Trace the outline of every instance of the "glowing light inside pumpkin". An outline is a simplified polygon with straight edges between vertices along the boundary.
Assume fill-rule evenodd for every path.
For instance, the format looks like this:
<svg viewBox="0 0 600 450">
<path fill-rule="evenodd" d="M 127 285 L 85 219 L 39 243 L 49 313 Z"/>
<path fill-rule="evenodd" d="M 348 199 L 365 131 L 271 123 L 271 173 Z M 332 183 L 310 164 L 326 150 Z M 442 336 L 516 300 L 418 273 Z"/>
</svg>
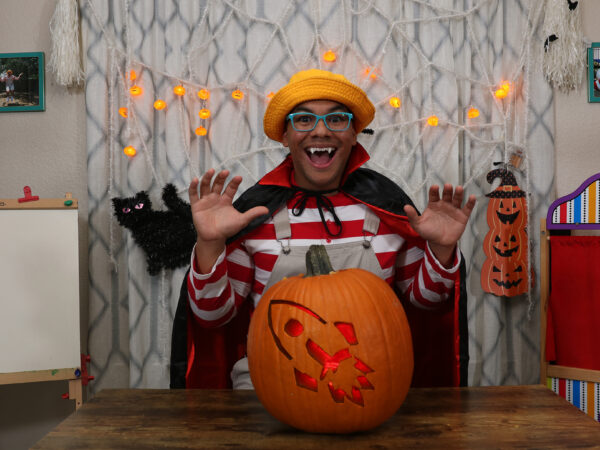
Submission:
<svg viewBox="0 0 600 450">
<path fill-rule="evenodd" d="M 333 324 L 340 332 L 344 337 L 347 342 L 351 345 L 357 345 L 358 343 L 354 327 L 351 323 L 341 322 L 337 322 Z"/>
<path fill-rule="evenodd" d="M 183 96 L 184 95 L 186 91 L 184 87 L 182 85 L 178 85 L 173 88 L 174 95 L 175 94 L 179 96 Z"/>
<path fill-rule="evenodd" d="M 297 386 L 303 388 L 316 392 L 318 392 L 318 383 L 317 379 L 305 373 L 299 371 L 298 369 L 294 368 L 294 373 L 296 381 Z"/>
<path fill-rule="evenodd" d="M 433 115 L 431 116 L 429 116 L 427 120 L 427 124 L 431 126 L 438 126 L 439 120 L 437 116 Z"/>
<path fill-rule="evenodd" d="M 361 389 L 367 389 L 374 390 L 374 387 L 367 378 L 366 376 L 358 376 L 357 379 L 358 383 L 359 382 Z"/>
<path fill-rule="evenodd" d="M 210 92 L 206 89 L 202 89 L 197 92 L 198 97 L 203 100 L 207 100 L 210 96 Z"/>
<path fill-rule="evenodd" d="M 207 134 L 207 130 L 205 127 L 201 126 L 195 129 L 195 134 L 199 136 L 204 136 Z"/>
<path fill-rule="evenodd" d="M 165 108 L 167 103 L 160 99 L 157 99 L 154 103 L 153 105 L 156 110 L 161 110 Z"/>
<path fill-rule="evenodd" d="M 211 115 L 211 113 L 209 109 L 201 109 L 198 114 L 201 119 L 208 119 Z"/>
<path fill-rule="evenodd" d="M 389 104 L 394 108 L 400 108 L 401 106 L 401 100 L 397 97 L 391 97 L 389 101 Z"/>
<path fill-rule="evenodd" d="M 304 328 L 303 326 L 298 320 L 294 319 L 289 319 L 284 328 L 285 332 L 289 335 L 293 337 L 296 337 L 303 333 Z"/>
<path fill-rule="evenodd" d="M 467 114 L 468 118 L 477 118 L 480 114 L 479 110 L 476 108 L 472 107 L 468 110 Z"/>
<path fill-rule="evenodd" d="M 140 86 L 136 85 L 135 85 L 130 88 L 130 94 L 133 96 L 138 96 L 142 94 L 143 92 L 143 90 Z"/>
<path fill-rule="evenodd" d="M 125 118 L 129 117 L 128 116 L 128 111 L 127 107 L 120 107 L 118 111 L 121 116 Z"/>
<path fill-rule="evenodd" d="M 126 146 L 123 150 L 124 154 L 130 157 L 131 157 L 135 156 L 137 152 L 135 148 L 132 146 Z"/>
<path fill-rule="evenodd" d="M 231 95 L 233 99 L 239 100 L 243 99 L 244 95 L 244 93 L 240 90 L 234 90 Z"/>
<path fill-rule="evenodd" d="M 329 50 L 328 51 L 324 53 L 323 57 L 324 61 L 329 62 L 335 62 L 337 57 L 336 58 L 336 54 L 333 51 Z"/>
</svg>

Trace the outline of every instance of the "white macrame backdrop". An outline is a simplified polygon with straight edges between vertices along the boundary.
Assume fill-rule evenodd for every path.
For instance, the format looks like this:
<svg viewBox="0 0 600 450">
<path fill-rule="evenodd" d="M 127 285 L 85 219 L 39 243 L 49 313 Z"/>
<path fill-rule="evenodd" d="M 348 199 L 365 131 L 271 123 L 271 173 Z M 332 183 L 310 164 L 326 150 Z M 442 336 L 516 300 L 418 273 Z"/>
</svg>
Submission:
<svg viewBox="0 0 600 450">
<path fill-rule="evenodd" d="M 427 187 L 436 182 L 462 183 L 479 201 L 461 243 L 468 269 L 470 355 L 469 380 L 470 385 L 521 384 L 538 382 L 539 352 L 538 281 L 531 294 L 509 299 L 482 293 L 479 278 L 483 259 L 482 242 L 487 231 L 485 194 L 494 189 L 484 178 L 495 162 L 507 162 L 518 148 L 523 154 L 523 165 L 513 170 L 522 189 L 530 193 L 531 270 L 538 271 L 537 225 L 553 196 L 553 96 L 539 69 L 544 38 L 540 33 L 544 2 L 524 0 L 410 0 L 402 1 L 322 0 L 318 1 L 264 0 L 243 1 L 229 0 L 80 0 L 85 46 L 89 196 L 90 317 L 89 338 L 93 392 L 109 387 L 168 387 L 171 325 L 184 270 L 168 271 L 154 277 L 148 276 L 143 252 L 113 218 L 110 198 L 131 196 L 143 189 L 150 193 L 155 209 L 164 209 L 159 195 L 164 184 L 174 182 L 185 200 L 188 182 L 209 168 L 226 168 L 244 177 L 243 190 L 280 162 L 287 151 L 263 135 L 262 122 L 268 93 L 278 90 L 298 70 L 317 67 L 342 73 L 365 90 L 377 107 L 373 136 L 358 137 L 372 156 L 369 166 L 387 175 L 405 189 L 421 209 L 425 208 Z M 129 72 L 134 69 L 145 94 L 134 98 L 128 96 Z M 511 94 L 502 101 L 492 95 L 502 81 L 512 82 Z M 337 52 L 337 62 L 327 63 L 320 57 L 328 48 Z M 161 112 L 151 108 L 155 98 L 162 98 L 169 106 Z M 132 144 L 139 152 L 133 159 L 123 155 L 122 148 Z M 171 87 L 181 83 L 187 90 L 185 97 L 175 97 Z M 210 120 L 201 120 L 197 113 L 203 106 L 213 111 Z M 206 102 L 195 96 L 200 88 L 209 88 L 211 96 Z M 396 110 L 387 103 L 391 96 L 399 96 L 403 105 Z M 478 108 L 481 116 L 470 120 L 465 112 L 472 106 Z M 426 126 L 426 119 L 434 113 L 440 119 L 437 127 Z M 196 136 L 193 131 L 201 124 L 209 130 L 206 137 Z M 246 94 L 241 101 L 232 99 L 231 92 L 238 88 Z M 117 113 L 122 106 L 130 108 L 127 120 Z M 376 78 L 367 77 L 366 68 L 371 68 Z"/>
</svg>

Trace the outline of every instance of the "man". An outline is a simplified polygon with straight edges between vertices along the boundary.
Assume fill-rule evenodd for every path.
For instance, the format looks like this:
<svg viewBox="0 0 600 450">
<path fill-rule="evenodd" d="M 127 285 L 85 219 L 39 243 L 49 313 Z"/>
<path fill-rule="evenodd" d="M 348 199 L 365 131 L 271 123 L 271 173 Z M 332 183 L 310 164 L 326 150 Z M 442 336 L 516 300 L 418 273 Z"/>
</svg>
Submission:
<svg viewBox="0 0 600 450">
<path fill-rule="evenodd" d="M 15 88 L 14 81 L 19 81 L 23 73 L 19 74 L 18 76 L 14 76 L 12 70 L 8 69 L 6 75 L 0 78 L 0 82 L 5 82 L 6 92 L 7 97 L 6 104 L 13 103 L 15 102 L 14 95 Z"/>
<path fill-rule="evenodd" d="M 248 301 L 256 305 L 267 288 L 284 277 L 304 273 L 304 256 L 309 244 L 325 244 L 335 269 L 358 267 L 372 271 L 392 285 L 404 300 L 425 309 L 442 309 L 454 291 L 461 261 L 457 246 L 475 203 L 475 197 L 471 196 L 463 207 L 463 188 L 445 184 L 441 198 L 438 186 L 432 186 L 429 193 L 429 203 L 422 215 L 418 214 L 409 198 L 390 180 L 372 171 L 360 168 L 368 159 L 367 153 L 357 141 L 357 136 L 373 119 L 375 109 L 364 92 L 341 75 L 314 69 L 297 73 L 270 101 L 264 117 L 264 130 L 269 137 L 289 148 L 290 154 L 283 163 L 264 177 L 232 204 L 242 177 L 235 177 L 225 186 L 228 170 L 217 173 L 211 169 L 199 180 L 194 178 L 189 187 L 190 201 L 197 239 L 187 285 L 188 304 L 195 326 L 216 327 L 227 324 Z M 251 388 L 246 359 L 242 358 L 232 367 L 233 388 Z M 193 355 L 199 355 L 195 342 L 188 342 L 188 384 Z"/>
</svg>

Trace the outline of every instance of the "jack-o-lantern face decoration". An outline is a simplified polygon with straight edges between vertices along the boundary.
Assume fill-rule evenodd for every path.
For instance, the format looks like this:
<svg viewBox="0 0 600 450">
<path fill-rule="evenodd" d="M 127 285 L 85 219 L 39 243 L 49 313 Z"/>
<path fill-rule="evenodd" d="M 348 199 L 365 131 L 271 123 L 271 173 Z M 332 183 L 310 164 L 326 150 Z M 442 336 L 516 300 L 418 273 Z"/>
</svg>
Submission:
<svg viewBox="0 0 600 450">
<path fill-rule="evenodd" d="M 515 235 L 511 234 L 509 239 L 502 239 L 500 235 L 496 235 L 494 239 L 494 245 L 493 249 L 499 256 L 504 257 L 509 257 L 519 250 L 519 246 Z"/>
<path fill-rule="evenodd" d="M 527 234 L 522 230 L 517 229 L 514 227 L 502 227 L 489 231 L 484 239 L 484 252 L 488 258 L 497 258 L 522 259 L 526 257 L 528 247 L 527 242 Z"/>
<path fill-rule="evenodd" d="M 513 225 L 518 218 L 522 212 L 521 203 L 519 200 L 518 204 L 516 199 L 500 199 L 498 203 L 499 203 L 495 209 L 496 215 L 502 224 L 507 225 Z"/>
<path fill-rule="evenodd" d="M 287 278 L 272 286 L 263 296 L 252 316 L 248 337 L 248 354 L 250 373 L 257 396 L 266 409 L 276 418 L 294 427 L 312 432 L 345 433 L 373 428 L 394 414 L 403 402 L 410 386 L 413 369 L 412 339 L 406 316 L 400 302 L 388 284 L 372 273 L 359 269 L 350 269 L 333 272 L 328 262 L 320 269 L 310 261 L 327 259 L 324 246 L 313 246 L 307 256 L 307 275 Z"/>
<path fill-rule="evenodd" d="M 482 286 L 484 290 L 499 296 L 513 296 L 525 293 L 528 289 L 528 282 L 526 261 L 512 261 L 508 259 L 505 261 L 487 259 L 484 263 L 482 269 L 482 273 L 490 274 L 486 279 L 482 279 Z"/>
<path fill-rule="evenodd" d="M 501 178 L 501 185 L 497 187 L 494 191 L 486 195 L 490 198 L 487 211 L 487 218 L 488 226 L 492 229 L 498 229 L 503 226 L 507 226 L 519 228 L 524 228 L 527 220 L 527 209 L 525 192 L 520 189 L 517 184 L 514 175 L 509 171 L 505 169 L 497 169 L 488 173 L 487 180 L 491 184 L 495 178 Z"/>
<path fill-rule="evenodd" d="M 488 173 L 487 180 L 491 184 L 495 178 L 501 178 L 501 185 L 492 192 L 486 195 L 490 198 L 487 211 L 487 221 L 490 228 L 484 239 L 484 252 L 487 258 L 482 266 L 481 275 L 481 285 L 485 291 L 501 296 L 513 296 L 527 292 L 529 285 L 529 278 L 526 271 L 528 255 L 528 239 L 526 231 L 527 215 L 526 195 L 517 185 L 514 175 L 506 169 L 497 169 Z"/>
</svg>

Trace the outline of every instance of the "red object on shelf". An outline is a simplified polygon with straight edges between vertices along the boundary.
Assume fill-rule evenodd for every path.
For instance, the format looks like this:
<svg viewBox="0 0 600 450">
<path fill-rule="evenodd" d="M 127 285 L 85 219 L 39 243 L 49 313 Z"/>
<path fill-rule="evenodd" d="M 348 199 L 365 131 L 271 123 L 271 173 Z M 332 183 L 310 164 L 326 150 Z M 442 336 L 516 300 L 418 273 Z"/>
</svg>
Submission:
<svg viewBox="0 0 600 450">
<path fill-rule="evenodd" d="M 31 189 L 29 186 L 25 186 L 23 189 L 25 196 L 26 197 L 19 198 L 18 201 L 20 203 L 26 202 L 39 200 L 39 196 L 32 196 L 31 193 Z"/>
<path fill-rule="evenodd" d="M 82 384 L 83 386 L 87 386 L 89 382 L 90 381 L 94 380 L 95 377 L 88 374 L 87 363 L 91 362 L 91 357 L 88 355 L 81 354 L 81 376 Z"/>
</svg>

